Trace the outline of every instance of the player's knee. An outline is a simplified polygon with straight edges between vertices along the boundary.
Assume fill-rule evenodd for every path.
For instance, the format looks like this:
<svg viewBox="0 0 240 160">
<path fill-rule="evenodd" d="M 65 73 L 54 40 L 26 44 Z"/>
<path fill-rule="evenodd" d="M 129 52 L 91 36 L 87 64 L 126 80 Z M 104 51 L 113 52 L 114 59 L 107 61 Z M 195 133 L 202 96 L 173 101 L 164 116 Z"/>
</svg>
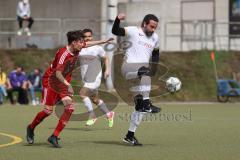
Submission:
<svg viewBox="0 0 240 160">
<path fill-rule="evenodd" d="M 139 77 L 146 76 L 151 76 L 151 70 L 147 67 L 143 66 L 139 68 L 138 71 L 138 75 Z"/>
<path fill-rule="evenodd" d="M 97 103 L 98 106 L 103 104 L 105 102 L 101 99 L 99 99 Z"/>
<path fill-rule="evenodd" d="M 143 96 L 139 94 L 134 97 L 135 106 L 135 110 L 138 111 L 142 111 L 143 109 L 143 104 L 142 106 L 143 102 Z"/>
<path fill-rule="evenodd" d="M 62 101 L 65 107 L 66 106 L 67 106 L 73 103 L 73 101 L 71 97 L 67 96 L 66 95 L 63 99 L 62 97 Z"/>
<path fill-rule="evenodd" d="M 72 103 L 66 106 L 65 107 L 65 111 L 70 112 L 70 113 L 74 112 L 75 108 L 74 104 Z"/>
<path fill-rule="evenodd" d="M 81 99 L 82 100 L 86 98 L 87 96 L 80 94 L 79 95 L 79 96 Z"/>
<path fill-rule="evenodd" d="M 96 105 L 97 105 L 101 102 L 99 101 L 103 101 L 98 98 L 92 98 L 92 102 Z"/>
<path fill-rule="evenodd" d="M 151 77 L 147 76 L 142 76 L 141 78 L 140 85 L 143 86 L 151 86 Z M 150 87 L 150 89 L 151 89 L 151 88 Z"/>
<path fill-rule="evenodd" d="M 53 108 L 49 106 L 46 106 L 43 110 L 46 114 L 51 115 L 53 111 Z"/>
</svg>

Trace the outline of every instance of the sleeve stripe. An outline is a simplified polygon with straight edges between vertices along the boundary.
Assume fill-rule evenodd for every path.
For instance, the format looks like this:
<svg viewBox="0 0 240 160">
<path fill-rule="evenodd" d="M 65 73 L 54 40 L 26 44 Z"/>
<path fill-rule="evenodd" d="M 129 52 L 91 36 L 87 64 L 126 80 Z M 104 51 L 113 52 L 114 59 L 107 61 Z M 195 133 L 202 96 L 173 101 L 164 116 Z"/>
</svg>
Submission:
<svg viewBox="0 0 240 160">
<path fill-rule="evenodd" d="M 68 54 L 68 52 L 66 50 L 62 55 L 59 61 L 59 64 L 63 64 L 64 61 Z"/>
</svg>

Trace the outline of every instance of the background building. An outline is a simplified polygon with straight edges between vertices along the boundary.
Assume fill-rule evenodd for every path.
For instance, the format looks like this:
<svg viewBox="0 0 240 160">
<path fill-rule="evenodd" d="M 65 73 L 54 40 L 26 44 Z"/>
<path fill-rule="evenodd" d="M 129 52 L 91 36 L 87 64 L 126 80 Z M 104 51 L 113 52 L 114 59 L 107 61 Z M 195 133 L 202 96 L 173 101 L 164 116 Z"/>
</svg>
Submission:
<svg viewBox="0 0 240 160">
<path fill-rule="evenodd" d="M 143 0 L 70 0 L 54 0 L 50 1 L 44 0 L 40 1 L 36 0 L 30 0 L 32 15 L 36 20 L 33 28 L 33 37 L 22 36 L 17 38 L 16 34 L 17 27 L 16 20 L 16 10 L 17 0 L 10 0 L 8 1 L 0 0 L 0 47 L 7 48 L 21 48 L 26 46 L 26 43 L 35 44 L 41 48 L 53 48 L 62 44 L 66 41 L 65 36 L 66 31 L 71 29 L 90 28 L 94 30 L 96 38 L 105 37 L 111 35 L 110 32 L 112 21 L 118 12 L 123 12 L 128 15 L 124 25 L 139 25 L 144 15 L 151 13 L 156 14 L 160 19 L 160 26 L 157 32 L 161 39 L 161 49 L 167 51 L 210 49 L 224 50 L 227 49 L 240 49 L 239 45 L 239 40 L 235 38 L 230 40 L 229 35 L 229 4 L 229 0 Z"/>
</svg>

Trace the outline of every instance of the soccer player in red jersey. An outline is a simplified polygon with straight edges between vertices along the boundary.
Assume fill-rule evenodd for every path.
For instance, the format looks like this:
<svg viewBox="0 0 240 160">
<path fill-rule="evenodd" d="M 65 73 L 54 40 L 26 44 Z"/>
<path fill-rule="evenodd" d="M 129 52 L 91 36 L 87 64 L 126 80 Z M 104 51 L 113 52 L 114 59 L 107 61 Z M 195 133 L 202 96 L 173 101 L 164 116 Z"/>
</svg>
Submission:
<svg viewBox="0 0 240 160">
<path fill-rule="evenodd" d="M 65 108 L 63 113 L 60 118 L 58 123 L 52 135 L 48 138 L 48 142 L 52 144 L 54 147 L 58 148 L 62 147 L 58 143 L 59 138 L 58 137 L 61 131 L 62 131 L 69 120 L 71 115 L 74 110 L 74 104 L 72 98 L 74 92 L 72 87 L 70 83 L 71 79 L 71 75 L 78 58 L 79 51 L 83 48 L 105 43 L 112 41 L 112 38 L 105 40 L 100 41 L 84 42 L 84 36 L 81 30 L 76 31 L 70 31 L 67 33 L 68 45 L 65 47 L 59 49 L 56 54 L 55 57 L 50 66 L 46 71 L 43 77 L 42 83 L 43 87 L 42 96 L 42 104 L 45 105 L 44 109 L 38 113 L 32 122 L 28 125 L 27 130 L 27 141 L 30 145 L 34 143 L 34 131 L 35 127 L 43 121 L 47 117 L 52 113 L 54 105 L 61 100 Z"/>
</svg>

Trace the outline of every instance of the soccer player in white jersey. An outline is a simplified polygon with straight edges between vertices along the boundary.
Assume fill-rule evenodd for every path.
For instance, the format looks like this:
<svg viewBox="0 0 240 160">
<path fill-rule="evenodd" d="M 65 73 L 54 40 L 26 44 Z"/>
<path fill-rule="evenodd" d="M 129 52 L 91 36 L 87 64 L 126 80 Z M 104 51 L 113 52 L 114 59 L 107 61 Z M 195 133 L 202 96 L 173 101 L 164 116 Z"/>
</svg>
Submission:
<svg viewBox="0 0 240 160">
<path fill-rule="evenodd" d="M 141 122 L 143 117 L 145 113 L 158 113 L 161 109 L 153 105 L 152 104 L 149 99 L 149 96 L 151 88 L 151 78 L 156 72 L 153 67 L 149 66 L 149 62 L 157 63 L 159 60 L 159 41 L 158 36 L 155 32 L 159 21 L 157 17 L 153 14 L 149 14 L 145 16 L 142 22 L 141 27 L 134 26 L 130 26 L 122 28 L 120 26 L 120 21 L 125 19 L 125 14 L 120 13 L 116 18 L 113 25 L 112 32 L 114 34 L 117 36 L 126 36 L 131 45 L 126 51 L 122 68 L 122 74 L 127 80 L 132 79 L 139 79 L 139 84 L 135 88 L 134 94 L 135 110 L 131 115 L 130 126 L 127 134 L 123 141 L 131 145 L 141 145 L 136 138 L 134 134 L 137 128 Z"/>
<path fill-rule="evenodd" d="M 113 126 L 114 112 L 109 110 L 103 100 L 99 98 L 98 91 L 98 89 L 101 83 L 102 73 L 102 69 L 101 62 L 102 58 L 105 66 L 104 76 L 105 80 L 109 75 L 110 70 L 109 65 L 109 60 L 104 50 L 101 46 L 97 45 L 98 46 L 94 46 L 87 48 L 82 49 L 79 53 L 80 59 L 80 63 L 81 75 L 83 83 L 83 86 L 80 91 L 80 97 L 88 111 L 89 115 L 89 119 L 86 123 L 87 126 L 91 126 L 95 123 L 97 119 L 95 114 L 93 110 L 92 102 L 96 105 L 106 114 L 108 122 L 108 126 L 111 128 Z M 84 35 L 84 39 L 86 42 L 94 40 L 93 39 L 93 34 L 91 29 L 84 29 L 83 31 Z"/>
</svg>

